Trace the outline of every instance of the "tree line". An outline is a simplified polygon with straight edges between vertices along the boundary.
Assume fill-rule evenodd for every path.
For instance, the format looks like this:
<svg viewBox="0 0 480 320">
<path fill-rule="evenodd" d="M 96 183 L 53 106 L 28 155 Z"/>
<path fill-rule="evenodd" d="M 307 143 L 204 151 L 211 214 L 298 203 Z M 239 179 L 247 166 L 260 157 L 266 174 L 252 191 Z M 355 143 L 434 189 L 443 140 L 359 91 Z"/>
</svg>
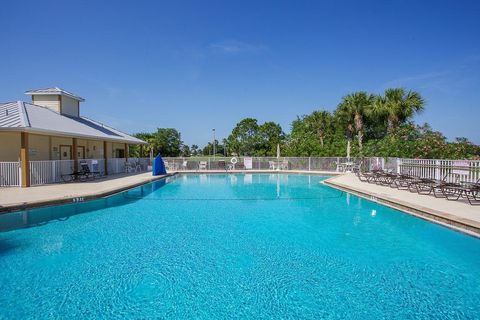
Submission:
<svg viewBox="0 0 480 320">
<path fill-rule="evenodd" d="M 321 108 L 307 115 L 299 116 L 292 121 L 290 134 L 286 134 L 278 123 L 269 121 L 261 124 L 254 118 L 246 118 L 237 123 L 228 137 L 220 141 L 214 141 L 217 155 L 275 156 L 279 144 L 282 156 L 345 156 L 348 150 L 352 156 L 371 156 L 417 158 L 480 158 L 480 146 L 474 144 L 466 138 L 457 138 L 452 143 L 441 133 L 432 129 L 428 124 L 417 125 L 412 119 L 415 115 L 424 111 L 426 103 L 421 94 L 415 91 L 408 91 L 403 88 L 392 88 L 379 95 L 361 91 L 348 94 L 343 97 L 333 112 Z M 187 146 L 181 141 L 181 134 L 174 128 L 159 128 L 155 133 L 139 133 L 135 136 L 149 143 L 142 156 L 159 153 L 165 156 L 193 156 L 214 154 L 212 141 L 202 148 L 197 145 Z M 132 148 L 132 155 L 139 155 L 139 148 Z"/>
</svg>

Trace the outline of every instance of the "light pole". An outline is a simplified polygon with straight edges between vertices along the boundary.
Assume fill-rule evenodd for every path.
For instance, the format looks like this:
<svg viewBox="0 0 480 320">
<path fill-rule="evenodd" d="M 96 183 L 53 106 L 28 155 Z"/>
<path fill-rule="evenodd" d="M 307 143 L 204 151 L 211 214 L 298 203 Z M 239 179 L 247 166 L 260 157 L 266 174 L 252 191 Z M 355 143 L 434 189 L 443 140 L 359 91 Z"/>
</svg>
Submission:
<svg viewBox="0 0 480 320">
<path fill-rule="evenodd" d="M 215 160 L 216 149 L 215 142 L 215 128 L 212 129 L 213 133 L 213 159 Z"/>
</svg>

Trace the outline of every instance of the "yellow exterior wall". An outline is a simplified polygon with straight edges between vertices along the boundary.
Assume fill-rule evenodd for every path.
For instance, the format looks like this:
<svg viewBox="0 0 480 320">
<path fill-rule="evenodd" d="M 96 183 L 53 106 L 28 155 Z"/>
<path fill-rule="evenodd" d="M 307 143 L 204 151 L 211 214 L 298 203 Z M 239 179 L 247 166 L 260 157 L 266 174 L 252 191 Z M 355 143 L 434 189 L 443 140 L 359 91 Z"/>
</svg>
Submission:
<svg viewBox="0 0 480 320">
<path fill-rule="evenodd" d="M 117 149 L 124 150 L 125 148 L 125 144 L 123 143 L 112 143 L 112 158 L 115 158 L 116 157 L 115 153 L 116 155 L 116 151 Z"/>
<path fill-rule="evenodd" d="M 14 161 L 18 161 L 20 152 L 21 142 L 20 132 L 0 132 L 0 161 L 6 161 L 4 162 Z"/>
<path fill-rule="evenodd" d="M 32 95 L 32 100 L 34 104 L 46 107 L 60 113 L 60 106 L 59 95 Z"/>
<path fill-rule="evenodd" d="M 92 140 L 88 140 L 87 143 L 86 153 L 86 157 L 89 159 L 103 159 L 103 141 Z"/>
<path fill-rule="evenodd" d="M 50 140 L 49 136 L 41 135 L 29 134 L 29 160 L 32 161 L 46 160 L 50 160 L 50 153 L 49 140 Z"/>
<path fill-rule="evenodd" d="M 73 138 L 59 137 L 52 137 L 51 140 L 52 141 L 51 146 L 51 159 L 54 160 L 60 160 L 60 145 L 65 145 L 72 146 L 73 142 Z"/>
<path fill-rule="evenodd" d="M 60 145 L 73 146 L 73 138 L 33 134 L 29 134 L 29 155 L 31 161 L 50 160 L 60 160 Z M 19 157 L 21 143 L 20 132 L 0 132 L 0 161 L 18 161 Z M 77 145 L 85 147 L 85 159 L 103 159 L 104 155 L 103 145 L 103 141 L 99 140 L 95 140 L 77 139 Z M 123 150 L 125 146 L 124 143 L 107 142 L 107 147 L 106 154 L 108 158 L 115 158 L 117 149 Z"/>
</svg>

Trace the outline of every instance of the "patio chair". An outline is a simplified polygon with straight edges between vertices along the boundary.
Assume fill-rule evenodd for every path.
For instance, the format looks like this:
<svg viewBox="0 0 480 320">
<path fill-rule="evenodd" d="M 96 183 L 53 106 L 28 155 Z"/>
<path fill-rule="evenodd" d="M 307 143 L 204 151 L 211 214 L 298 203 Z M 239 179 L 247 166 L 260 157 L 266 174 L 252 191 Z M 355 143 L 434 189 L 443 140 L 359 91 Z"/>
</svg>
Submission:
<svg viewBox="0 0 480 320">
<path fill-rule="evenodd" d="M 289 170 L 289 161 L 287 160 L 283 160 L 281 164 L 280 162 L 280 170 Z"/>
<path fill-rule="evenodd" d="M 225 160 L 219 160 L 218 163 L 218 168 L 219 170 L 223 170 L 227 171 L 228 169 L 228 168 L 226 164 Z"/>
<path fill-rule="evenodd" d="M 77 180 L 81 180 L 90 178 L 94 178 L 101 175 L 101 173 L 97 171 L 91 171 L 86 161 L 82 161 L 78 164 L 80 164 L 80 169 L 79 171 L 75 171 L 69 174 L 63 175 L 61 175 L 62 180 L 65 182 L 73 181 Z"/>
<path fill-rule="evenodd" d="M 200 161 L 199 164 L 199 170 L 207 170 L 207 161 Z"/>
<path fill-rule="evenodd" d="M 377 184 L 383 176 L 384 172 L 383 170 L 378 169 L 374 169 L 364 174 L 366 178 L 366 182 L 370 183 L 374 183 Z"/>
<path fill-rule="evenodd" d="M 135 168 L 134 164 L 129 161 L 126 161 L 125 164 L 125 171 L 126 173 L 130 173 L 136 171 Z"/>
<path fill-rule="evenodd" d="M 83 175 L 87 178 L 93 178 L 98 177 L 102 174 L 98 171 L 91 171 L 87 163 L 88 162 L 82 161 L 80 162 L 81 170 L 83 171 Z"/>
<path fill-rule="evenodd" d="M 354 170 L 355 175 L 359 178 L 360 181 L 364 182 L 368 182 L 375 176 L 375 172 L 369 171 L 364 171 L 362 170 L 362 166 L 363 162 L 361 162 L 356 170 Z"/>
<path fill-rule="evenodd" d="M 127 161 L 125 164 L 125 171 L 126 173 L 137 172 L 141 172 L 142 170 L 142 168 L 138 160 L 133 160 L 135 161 Z"/>
<path fill-rule="evenodd" d="M 459 182 L 459 176 L 454 174 L 455 182 L 448 182 L 447 179 L 452 174 L 447 174 L 441 180 L 431 179 L 426 178 L 420 179 L 420 181 L 411 185 L 410 191 L 415 191 L 419 194 L 428 195 L 433 194 L 436 198 L 445 197 L 443 190 L 448 187 L 461 187 L 461 184 Z"/>
<path fill-rule="evenodd" d="M 410 187 L 416 183 L 421 182 L 421 178 L 416 177 L 408 174 L 404 174 L 400 173 L 402 174 L 397 174 L 397 178 L 393 180 L 391 184 L 390 183 L 390 187 L 399 189 L 400 190 L 409 190 Z"/>
<path fill-rule="evenodd" d="M 480 178 L 474 183 L 468 183 L 464 182 L 457 186 L 451 186 L 447 185 L 442 188 L 442 192 L 447 200 L 454 201 L 458 200 L 461 198 L 466 198 L 468 202 L 472 205 L 480 205 Z"/>
<path fill-rule="evenodd" d="M 274 161 L 269 161 L 269 169 L 271 170 L 275 170 L 276 168 L 276 162 Z"/>
</svg>

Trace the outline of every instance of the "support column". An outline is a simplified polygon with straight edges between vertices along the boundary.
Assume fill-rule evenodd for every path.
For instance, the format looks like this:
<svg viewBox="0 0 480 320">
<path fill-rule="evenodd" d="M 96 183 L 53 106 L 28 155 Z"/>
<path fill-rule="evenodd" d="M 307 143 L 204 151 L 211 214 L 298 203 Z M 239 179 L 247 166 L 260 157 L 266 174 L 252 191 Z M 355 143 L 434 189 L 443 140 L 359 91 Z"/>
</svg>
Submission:
<svg viewBox="0 0 480 320">
<path fill-rule="evenodd" d="M 74 172 L 78 172 L 78 149 L 77 138 L 73 138 L 72 141 L 72 149 L 74 165 Z"/>
<path fill-rule="evenodd" d="M 108 175 L 108 165 L 107 158 L 108 160 L 107 151 L 107 142 L 105 141 L 103 141 L 103 153 L 104 163 L 104 167 L 105 175 Z"/>
<path fill-rule="evenodd" d="M 21 171 L 21 186 L 24 187 L 30 187 L 30 175 L 29 154 L 29 137 L 27 132 L 21 132 L 21 147 L 20 151 Z"/>
<path fill-rule="evenodd" d="M 129 157 L 128 151 L 129 153 L 129 147 L 127 143 L 125 143 L 124 146 L 124 152 L 125 160 L 128 161 L 128 155 Z"/>
</svg>

